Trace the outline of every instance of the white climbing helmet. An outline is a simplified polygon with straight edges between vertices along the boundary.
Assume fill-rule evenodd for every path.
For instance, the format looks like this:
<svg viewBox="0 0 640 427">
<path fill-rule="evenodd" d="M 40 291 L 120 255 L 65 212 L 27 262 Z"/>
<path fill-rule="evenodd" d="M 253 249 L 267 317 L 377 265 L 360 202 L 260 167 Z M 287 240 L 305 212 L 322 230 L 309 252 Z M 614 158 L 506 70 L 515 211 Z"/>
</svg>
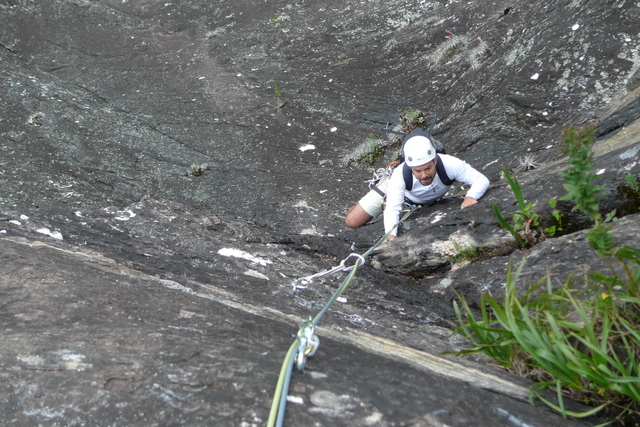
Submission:
<svg viewBox="0 0 640 427">
<path fill-rule="evenodd" d="M 405 163 L 410 167 L 416 167 L 427 163 L 434 159 L 436 154 L 436 150 L 430 140 L 424 136 L 418 135 L 410 138 L 406 141 L 404 148 L 404 153 Z"/>
</svg>

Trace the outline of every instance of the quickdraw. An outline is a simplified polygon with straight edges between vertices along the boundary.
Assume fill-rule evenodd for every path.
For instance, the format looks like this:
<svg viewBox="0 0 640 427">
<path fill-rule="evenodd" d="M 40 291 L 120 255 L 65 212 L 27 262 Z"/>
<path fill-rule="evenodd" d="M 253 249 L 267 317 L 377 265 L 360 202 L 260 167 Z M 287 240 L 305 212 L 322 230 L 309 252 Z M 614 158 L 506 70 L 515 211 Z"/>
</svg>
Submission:
<svg viewBox="0 0 640 427">
<path fill-rule="evenodd" d="M 361 255 L 355 253 L 351 253 L 350 255 L 341 261 L 339 265 L 323 272 L 297 279 L 292 282 L 293 292 L 294 292 L 300 289 L 307 289 L 309 284 L 310 284 L 315 280 L 319 278 L 331 275 L 341 271 L 347 272 L 352 270 L 355 266 L 345 266 L 347 260 L 352 257 L 360 257 L 364 264 L 365 260 Z"/>
</svg>

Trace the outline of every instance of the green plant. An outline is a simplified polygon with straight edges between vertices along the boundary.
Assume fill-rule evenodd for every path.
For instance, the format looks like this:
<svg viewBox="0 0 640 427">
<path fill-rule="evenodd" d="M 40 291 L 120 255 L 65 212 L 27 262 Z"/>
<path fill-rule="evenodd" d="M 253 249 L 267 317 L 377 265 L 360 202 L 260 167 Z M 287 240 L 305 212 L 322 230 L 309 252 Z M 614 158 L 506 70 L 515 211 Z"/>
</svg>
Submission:
<svg viewBox="0 0 640 427">
<path fill-rule="evenodd" d="M 377 139 L 374 134 L 369 134 L 366 145 L 363 149 L 363 151 L 360 155 L 359 160 L 360 162 L 369 164 L 373 164 L 378 157 L 384 152 L 384 148 L 379 144 Z"/>
<path fill-rule="evenodd" d="M 281 93 L 278 86 L 277 82 L 274 81 L 273 84 L 273 88 L 275 97 L 280 97 L 281 95 Z"/>
<path fill-rule="evenodd" d="M 524 198 L 521 187 L 517 178 L 510 175 L 507 169 L 503 165 L 502 171 L 510 187 L 516 198 L 520 210 L 511 214 L 514 221 L 514 227 L 510 226 L 501 214 L 496 203 L 493 204 L 494 213 L 500 224 L 514 236 L 520 245 L 532 244 L 535 240 L 533 234 L 532 226 L 538 226 L 540 217 L 534 210 L 535 206 L 531 203 L 527 203 Z"/>
<path fill-rule="evenodd" d="M 509 370 L 528 376 L 537 382 L 531 387 L 532 395 L 566 416 L 581 417 L 589 416 L 606 408 L 608 415 L 619 420 L 630 414 L 636 423 L 640 418 L 640 363 L 638 359 L 640 347 L 640 249 L 623 247 L 614 251 L 614 259 L 619 262 L 619 268 L 613 269 L 610 276 L 602 274 L 586 274 L 580 281 L 584 286 L 577 290 L 577 272 L 572 273 L 560 289 L 553 290 L 550 278 L 543 279 L 529 288 L 522 297 L 518 298 L 516 283 L 520 277 L 524 262 L 514 272 L 510 266 L 508 270 L 504 300 L 499 302 L 487 294 L 481 298 L 481 312 L 478 320 L 464 299 L 454 305 L 459 323 L 455 330 L 469 339 L 475 347 L 455 353 L 459 355 L 478 352 L 485 353 Z M 567 397 L 595 407 L 579 414 L 568 410 L 563 403 Z M 543 388 L 556 388 L 557 404 L 543 397 L 540 392 Z"/>
<path fill-rule="evenodd" d="M 368 135 L 367 140 L 369 147 L 370 150 L 373 151 L 375 150 L 378 144 L 377 138 L 372 133 Z"/>
<path fill-rule="evenodd" d="M 550 199 L 548 202 L 550 207 L 552 208 L 552 217 L 556 220 L 557 224 L 544 229 L 545 232 L 551 236 L 555 236 L 556 232 L 562 230 L 562 221 L 563 215 L 557 208 L 557 201 L 554 199 Z"/>
<path fill-rule="evenodd" d="M 208 164 L 192 164 L 191 167 L 191 175 L 195 177 L 198 177 L 203 175 L 205 170 L 208 168 Z"/>
<path fill-rule="evenodd" d="M 423 113 L 410 107 L 404 110 L 404 117 L 405 115 L 407 121 L 410 122 L 414 122 L 420 118 L 423 114 Z"/>
<path fill-rule="evenodd" d="M 401 128 L 403 132 L 408 133 L 412 131 L 417 128 L 428 128 L 429 126 L 428 120 L 430 120 L 426 113 L 420 110 L 409 107 L 404 110 L 401 116 Z"/>
<path fill-rule="evenodd" d="M 640 193 L 640 186 L 637 179 L 633 174 L 629 172 L 625 177 L 625 180 L 630 189 L 636 193 Z"/>
<path fill-rule="evenodd" d="M 483 248 L 482 246 L 475 245 L 471 245 L 466 247 L 462 247 L 459 245 L 454 245 L 454 249 L 456 252 L 456 254 L 451 256 L 446 257 L 446 260 L 451 263 L 456 263 L 464 261 L 472 261 L 478 259 Z"/>
<path fill-rule="evenodd" d="M 563 131 L 563 144 L 560 150 L 569 157 L 569 164 L 566 172 L 558 173 L 565 180 L 564 187 L 568 193 L 560 199 L 565 200 L 570 200 L 575 203 L 574 210 L 579 210 L 583 212 L 595 221 L 601 217 L 598 207 L 599 201 L 602 197 L 603 187 L 593 184 L 597 177 L 591 165 L 592 159 L 592 146 L 595 141 L 594 126 L 588 126 L 580 130 L 573 127 L 566 127 Z"/>
<path fill-rule="evenodd" d="M 563 145 L 560 150 L 569 157 L 569 163 L 567 171 L 559 174 L 565 181 L 564 187 L 567 191 L 566 195 L 561 198 L 565 200 L 572 200 L 575 204 L 573 210 L 580 210 L 591 218 L 594 222 L 594 227 L 585 234 L 589 243 L 597 252 L 600 257 L 604 258 L 607 253 L 615 247 L 615 242 L 611 233 L 611 228 L 603 223 L 610 221 L 604 220 L 599 210 L 599 202 L 603 195 L 603 186 L 595 185 L 594 181 L 597 177 L 591 165 L 592 159 L 592 146 L 595 141 L 595 127 L 589 126 L 579 129 L 572 127 L 566 127 L 563 131 Z"/>
<path fill-rule="evenodd" d="M 591 247 L 597 251 L 599 258 L 605 258 L 606 255 L 615 248 L 617 244 L 611 232 L 611 228 L 607 223 L 618 221 L 615 217 L 615 210 L 606 215 L 603 221 L 596 221 L 593 228 L 587 231 L 585 235 Z"/>
</svg>

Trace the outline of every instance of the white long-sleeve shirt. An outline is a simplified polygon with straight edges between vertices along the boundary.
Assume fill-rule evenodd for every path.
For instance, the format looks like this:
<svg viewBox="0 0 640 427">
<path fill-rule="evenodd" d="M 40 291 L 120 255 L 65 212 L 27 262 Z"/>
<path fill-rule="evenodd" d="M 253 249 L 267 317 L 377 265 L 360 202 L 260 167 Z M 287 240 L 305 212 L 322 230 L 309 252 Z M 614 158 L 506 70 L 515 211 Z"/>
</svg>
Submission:
<svg viewBox="0 0 640 427">
<path fill-rule="evenodd" d="M 384 220 L 385 233 L 389 232 L 398 222 L 405 196 L 416 203 L 423 204 L 435 201 L 443 197 L 450 187 L 442 183 L 437 173 L 430 185 L 424 187 L 412 173 L 413 186 L 410 192 L 406 190 L 403 174 L 404 163 L 397 167 L 390 178 L 387 190 L 386 205 L 383 216 Z M 461 159 L 445 154 L 439 154 L 440 160 L 443 164 L 450 179 L 461 182 L 470 186 L 465 196 L 477 199 L 483 196 L 490 184 L 488 178 Z M 391 234 L 396 235 L 397 227 Z"/>
</svg>

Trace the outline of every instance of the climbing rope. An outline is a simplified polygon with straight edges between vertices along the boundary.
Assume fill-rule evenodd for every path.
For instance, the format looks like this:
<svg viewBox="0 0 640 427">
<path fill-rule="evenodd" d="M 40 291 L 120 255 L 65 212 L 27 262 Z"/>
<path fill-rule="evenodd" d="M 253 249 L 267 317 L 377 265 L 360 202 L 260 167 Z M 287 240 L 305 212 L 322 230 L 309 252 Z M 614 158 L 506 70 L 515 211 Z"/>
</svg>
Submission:
<svg viewBox="0 0 640 427">
<path fill-rule="evenodd" d="M 329 270 L 299 279 L 293 281 L 293 290 L 305 289 L 313 280 L 343 271 L 349 271 L 349 273 L 320 312 L 312 320 L 311 316 L 301 324 L 295 340 L 290 347 L 282 365 L 272 404 L 267 427 L 281 427 L 283 424 L 287 398 L 294 360 L 299 371 L 303 371 L 306 364 L 306 358 L 311 356 L 316 352 L 319 345 L 319 340 L 315 333 L 315 328 L 335 301 L 345 290 L 355 275 L 359 266 L 365 263 L 368 256 L 382 243 L 388 238 L 391 233 L 417 209 L 421 207 L 420 205 L 410 205 L 406 213 L 395 226 L 362 255 L 352 253 L 337 266 Z M 355 264 L 351 266 L 345 266 L 346 261 L 352 257 L 356 257 Z"/>
</svg>

